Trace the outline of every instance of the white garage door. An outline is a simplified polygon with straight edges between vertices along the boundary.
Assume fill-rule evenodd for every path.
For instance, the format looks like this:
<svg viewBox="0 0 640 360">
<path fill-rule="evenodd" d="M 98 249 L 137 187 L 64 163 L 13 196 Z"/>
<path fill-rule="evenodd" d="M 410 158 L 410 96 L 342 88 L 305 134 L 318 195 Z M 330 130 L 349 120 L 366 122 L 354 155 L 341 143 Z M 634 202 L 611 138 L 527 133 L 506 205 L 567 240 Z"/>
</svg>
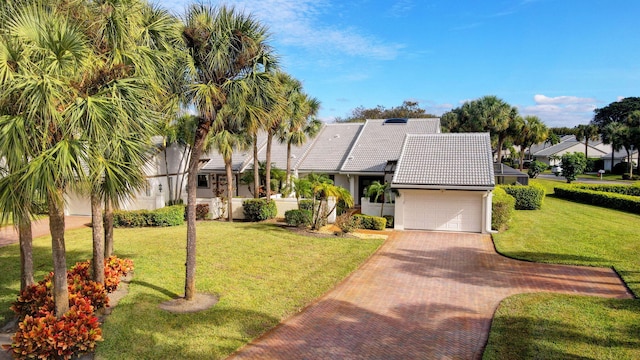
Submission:
<svg viewBox="0 0 640 360">
<path fill-rule="evenodd" d="M 414 229 L 448 231 L 477 232 L 481 232 L 482 228 L 482 196 L 480 192 L 460 191 L 443 191 L 414 190 L 404 192 L 404 219 L 406 229 Z"/>
</svg>

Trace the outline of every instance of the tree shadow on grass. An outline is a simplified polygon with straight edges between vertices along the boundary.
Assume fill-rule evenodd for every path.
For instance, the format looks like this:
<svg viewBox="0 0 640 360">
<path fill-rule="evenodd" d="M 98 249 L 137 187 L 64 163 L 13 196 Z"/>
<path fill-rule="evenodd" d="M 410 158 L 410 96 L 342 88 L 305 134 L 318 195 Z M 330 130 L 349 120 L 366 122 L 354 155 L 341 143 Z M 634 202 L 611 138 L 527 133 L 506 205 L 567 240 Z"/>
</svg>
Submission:
<svg viewBox="0 0 640 360">
<path fill-rule="evenodd" d="M 99 344 L 97 354 L 102 358 L 118 358 L 215 359 L 224 358 L 256 336 L 277 325 L 279 319 L 258 311 L 243 309 L 221 303 L 208 310 L 194 313 L 176 314 L 159 309 L 158 304 L 166 300 L 165 296 L 154 293 L 139 293 L 132 296 L 128 295 L 126 303 L 120 303 L 106 320 L 103 329 L 104 342 Z"/>
<path fill-rule="evenodd" d="M 130 281 L 130 284 L 143 286 L 144 287 L 154 290 L 170 298 L 177 298 L 182 296 L 162 287 L 149 283 L 145 281 L 135 280 L 135 279 Z"/>
</svg>

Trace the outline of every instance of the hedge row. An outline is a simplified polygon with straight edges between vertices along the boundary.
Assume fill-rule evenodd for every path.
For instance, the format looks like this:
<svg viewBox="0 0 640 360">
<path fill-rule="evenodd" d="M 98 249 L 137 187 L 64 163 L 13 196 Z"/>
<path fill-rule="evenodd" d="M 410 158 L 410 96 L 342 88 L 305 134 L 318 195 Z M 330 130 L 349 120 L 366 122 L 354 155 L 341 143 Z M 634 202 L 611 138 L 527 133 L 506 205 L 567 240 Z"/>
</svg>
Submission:
<svg viewBox="0 0 640 360">
<path fill-rule="evenodd" d="M 505 228 L 512 217 L 515 210 L 515 205 L 516 201 L 514 197 L 510 195 L 501 187 L 496 187 L 493 192 L 492 203 L 492 229 L 499 231 Z"/>
<path fill-rule="evenodd" d="M 581 189 L 585 190 L 589 190 L 601 192 L 615 193 L 620 194 L 634 196 L 640 196 L 640 182 L 630 186 L 629 185 L 595 184 L 576 184 L 572 185 L 572 187 Z"/>
<path fill-rule="evenodd" d="M 541 208 L 545 196 L 545 192 L 544 188 L 538 185 L 531 185 L 527 186 L 517 185 L 506 185 L 500 187 L 508 194 L 515 198 L 515 210 L 537 210 Z"/>
<path fill-rule="evenodd" d="M 571 185 L 567 186 L 559 186 L 554 188 L 555 195 L 560 198 L 603 207 L 640 214 L 640 197 L 609 192 L 604 192 L 585 189 L 580 186 Z"/>
<path fill-rule="evenodd" d="M 365 215 L 363 214 L 354 214 L 353 217 L 360 220 L 360 227 L 364 229 L 377 230 L 384 230 L 386 226 L 387 219 L 383 217 Z"/>
<path fill-rule="evenodd" d="M 174 205 L 150 211 L 148 210 L 123 211 L 123 210 L 114 211 L 114 227 L 136 227 L 159 226 L 159 227 L 180 225 L 184 223 L 185 211 L 185 205 Z"/>
<path fill-rule="evenodd" d="M 245 218 L 249 221 L 261 221 L 269 219 L 273 219 L 277 214 L 277 207 L 275 201 L 268 201 L 265 199 L 249 199 L 243 201 L 243 211 Z"/>
</svg>

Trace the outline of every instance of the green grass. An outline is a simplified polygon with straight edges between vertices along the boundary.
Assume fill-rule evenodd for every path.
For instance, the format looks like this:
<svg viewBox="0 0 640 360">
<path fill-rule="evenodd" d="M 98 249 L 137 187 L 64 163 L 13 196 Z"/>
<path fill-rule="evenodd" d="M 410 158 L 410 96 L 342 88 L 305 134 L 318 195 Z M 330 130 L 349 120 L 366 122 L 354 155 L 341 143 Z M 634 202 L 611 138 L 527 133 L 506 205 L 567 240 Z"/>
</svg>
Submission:
<svg viewBox="0 0 640 360">
<path fill-rule="evenodd" d="M 519 358 L 640 359 L 640 300 L 617 300 L 549 294 L 518 295 L 507 299 L 500 306 L 496 314 L 484 358 L 492 359 Z M 640 225 L 640 216 L 613 210 L 570 202 L 548 196 L 541 211 L 517 211 L 508 231 L 494 235 L 496 250 L 509 257 L 538 262 L 613 267 L 635 294 L 640 294 L 640 239 L 638 232 Z M 551 192 L 556 182 L 545 180 L 535 180 Z"/>
<path fill-rule="evenodd" d="M 103 326 L 104 342 L 99 343 L 97 355 L 100 359 L 156 359 L 160 358 L 209 359 L 223 358 L 277 324 L 283 319 L 295 313 L 330 289 L 355 269 L 379 247 L 383 240 L 366 240 L 346 238 L 317 238 L 301 236 L 269 224 L 203 222 L 198 225 L 198 260 L 196 280 L 197 291 L 217 294 L 221 301 L 210 310 L 189 314 L 172 314 L 159 309 L 158 304 L 183 294 L 186 227 L 182 226 L 169 228 L 116 229 L 116 254 L 133 259 L 136 267 L 129 293 L 116 307 Z M 18 286 L 17 245 L 0 249 L 0 265 L 3 269 L 3 279 L 0 283 L 0 309 L 7 309 L 17 292 Z M 67 240 L 68 264 L 91 257 L 90 229 L 68 231 Z M 36 240 L 36 255 L 40 278 L 50 267 L 50 249 L 47 238 Z M 9 313 L 5 311 L 2 315 L 6 319 Z"/>
</svg>

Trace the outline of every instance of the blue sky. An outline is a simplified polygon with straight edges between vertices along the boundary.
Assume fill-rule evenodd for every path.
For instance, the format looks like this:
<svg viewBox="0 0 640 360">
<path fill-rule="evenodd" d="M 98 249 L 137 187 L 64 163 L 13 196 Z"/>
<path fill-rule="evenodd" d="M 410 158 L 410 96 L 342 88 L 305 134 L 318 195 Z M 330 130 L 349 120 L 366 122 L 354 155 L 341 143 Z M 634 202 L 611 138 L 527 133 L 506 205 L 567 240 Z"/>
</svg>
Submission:
<svg viewBox="0 0 640 360">
<path fill-rule="evenodd" d="M 346 117 L 355 107 L 398 106 L 405 100 L 416 101 L 430 112 L 439 115 L 470 100 L 486 95 L 495 95 L 518 107 L 522 115 L 537 115 L 549 126 L 573 126 L 591 121 L 594 109 L 629 96 L 640 96 L 640 1 L 632 0 L 394 0 L 381 1 L 363 0 L 247 0 L 225 2 L 254 15 L 270 28 L 272 43 L 280 57 L 283 69 L 303 82 L 305 91 L 321 101 L 320 119 L 330 122 L 336 117 Z M 189 1 L 161 0 L 160 4 L 181 15 Z"/>
</svg>

